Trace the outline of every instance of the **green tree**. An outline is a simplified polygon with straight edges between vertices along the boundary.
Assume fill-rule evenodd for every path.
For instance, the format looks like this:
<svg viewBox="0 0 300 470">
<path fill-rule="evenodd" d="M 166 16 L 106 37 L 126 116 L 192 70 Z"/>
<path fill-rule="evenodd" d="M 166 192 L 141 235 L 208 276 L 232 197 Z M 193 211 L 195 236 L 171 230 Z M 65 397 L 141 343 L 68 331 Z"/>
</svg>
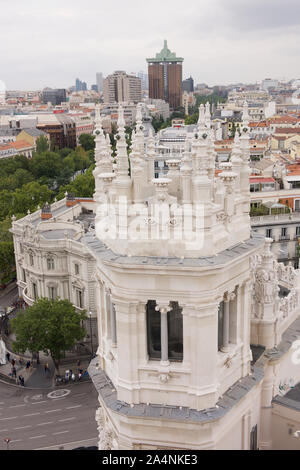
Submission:
<svg viewBox="0 0 300 470">
<path fill-rule="evenodd" d="M 0 242 L 0 279 L 3 280 L 11 273 L 15 265 L 14 249 L 13 242 L 7 241 L 3 242 Z"/>
<path fill-rule="evenodd" d="M 186 117 L 185 119 L 185 123 L 186 125 L 195 124 L 198 122 L 199 114 L 197 113 L 195 113 L 191 115 Z"/>
<path fill-rule="evenodd" d="M 27 350 L 33 353 L 37 353 L 41 350 L 52 358 L 58 373 L 61 359 L 65 356 L 65 352 L 70 350 L 75 346 L 76 342 L 84 339 L 86 332 L 81 323 L 86 319 L 85 311 L 78 313 L 74 306 L 67 300 L 53 300 L 41 298 L 25 311 L 18 314 L 16 318 L 11 321 L 12 329 L 15 333 L 16 339 L 13 344 L 13 351 L 23 353 Z"/>
<path fill-rule="evenodd" d="M 11 241 L 13 240 L 13 237 L 9 230 L 11 226 L 11 221 L 9 217 L 7 217 L 2 221 L 0 221 L 0 242 Z"/>
<path fill-rule="evenodd" d="M 49 178 L 54 178 L 59 174 L 63 167 L 62 160 L 59 154 L 54 152 L 47 151 L 40 154 L 36 154 L 30 161 L 30 170 L 35 177 L 37 178 L 45 176 Z"/>
<path fill-rule="evenodd" d="M 81 134 L 79 138 L 79 142 L 80 144 L 86 151 L 93 150 L 95 149 L 95 136 L 90 134 Z"/>
<path fill-rule="evenodd" d="M 10 208 L 7 213 L 12 216 L 12 215 L 21 213 L 26 214 L 28 209 L 32 212 L 39 205 L 41 206 L 47 202 L 50 202 L 52 193 L 46 185 L 41 185 L 37 182 L 31 182 L 17 189 L 12 195 L 12 203 Z"/>
<path fill-rule="evenodd" d="M 75 178 L 73 182 L 65 186 L 60 188 L 58 195 L 58 199 L 61 199 L 65 197 L 64 195 L 66 191 L 69 193 L 74 193 L 75 196 L 80 197 L 93 197 L 94 192 L 95 188 L 95 183 L 92 171 L 93 168 L 91 166 L 85 174 L 79 175 Z"/>
<path fill-rule="evenodd" d="M 36 151 L 37 153 L 41 153 L 45 152 L 49 150 L 49 144 L 48 139 L 44 136 L 42 135 L 38 137 L 36 141 Z"/>
</svg>

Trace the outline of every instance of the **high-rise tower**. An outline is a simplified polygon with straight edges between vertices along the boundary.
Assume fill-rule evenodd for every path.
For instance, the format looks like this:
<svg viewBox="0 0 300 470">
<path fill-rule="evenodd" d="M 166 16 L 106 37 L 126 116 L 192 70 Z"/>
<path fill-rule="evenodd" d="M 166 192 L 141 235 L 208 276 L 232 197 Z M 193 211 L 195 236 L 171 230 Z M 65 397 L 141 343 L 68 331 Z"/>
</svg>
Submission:
<svg viewBox="0 0 300 470">
<path fill-rule="evenodd" d="M 167 42 L 165 39 L 163 49 L 158 53 L 157 53 L 155 58 L 147 58 L 148 65 L 149 85 L 149 98 L 162 99 L 170 104 L 170 108 L 174 109 L 181 106 L 182 94 L 182 63 L 184 59 L 180 57 L 176 57 L 176 54 L 170 51 L 167 46 Z"/>
</svg>

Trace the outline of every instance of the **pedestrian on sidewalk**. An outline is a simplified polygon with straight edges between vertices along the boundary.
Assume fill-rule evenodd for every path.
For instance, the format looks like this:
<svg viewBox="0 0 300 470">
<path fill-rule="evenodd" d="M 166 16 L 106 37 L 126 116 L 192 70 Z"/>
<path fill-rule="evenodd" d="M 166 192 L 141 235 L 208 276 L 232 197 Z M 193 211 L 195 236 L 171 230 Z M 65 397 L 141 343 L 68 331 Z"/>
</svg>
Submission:
<svg viewBox="0 0 300 470">
<path fill-rule="evenodd" d="M 19 380 L 19 384 L 24 387 L 25 383 L 24 385 L 24 377 L 21 375 L 20 374 L 18 378 Z"/>
<path fill-rule="evenodd" d="M 11 362 L 12 366 L 15 366 L 15 361 L 12 357 Z"/>
<path fill-rule="evenodd" d="M 46 375 L 48 371 L 49 373 L 49 367 L 47 362 L 44 367 L 45 375 Z"/>
<path fill-rule="evenodd" d="M 13 375 L 11 376 L 16 378 L 16 368 L 13 366 L 11 370 L 12 374 Z"/>
<path fill-rule="evenodd" d="M 26 369 L 29 369 L 30 367 L 30 360 L 28 360 L 26 364 Z"/>
<path fill-rule="evenodd" d="M 22 367 L 23 363 L 23 360 L 20 356 L 19 361 L 19 363 Z"/>
</svg>

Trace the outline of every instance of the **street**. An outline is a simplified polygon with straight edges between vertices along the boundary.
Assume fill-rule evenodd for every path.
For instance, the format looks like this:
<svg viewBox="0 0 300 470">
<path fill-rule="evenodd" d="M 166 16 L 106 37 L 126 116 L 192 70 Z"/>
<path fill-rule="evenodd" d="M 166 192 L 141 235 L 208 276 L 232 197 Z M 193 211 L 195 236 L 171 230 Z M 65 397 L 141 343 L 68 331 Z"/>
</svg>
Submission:
<svg viewBox="0 0 300 470">
<path fill-rule="evenodd" d="M 16 285 L 12 286 L 11 286 L 3 291 L 1 291 L 0 300 L 0 310 L 3 309 L 5 309 L 13 304 L 13 303 L 18 297 L 18 289 Z"/>
<path fill-rule="evenodd" d="M 97 394 L 91 382 L 44 390 L 27 390 L 0 383 L 0 450 L 6 449 L 7 445 L 3 440 L 10 437 L 9 449 L 17 450 L 58 449 L 62 446 L 65 450 L 81 446 L 97 446 L 97 430 L 95 418 L 95 413 L 98 406 Z"/>
</svg>

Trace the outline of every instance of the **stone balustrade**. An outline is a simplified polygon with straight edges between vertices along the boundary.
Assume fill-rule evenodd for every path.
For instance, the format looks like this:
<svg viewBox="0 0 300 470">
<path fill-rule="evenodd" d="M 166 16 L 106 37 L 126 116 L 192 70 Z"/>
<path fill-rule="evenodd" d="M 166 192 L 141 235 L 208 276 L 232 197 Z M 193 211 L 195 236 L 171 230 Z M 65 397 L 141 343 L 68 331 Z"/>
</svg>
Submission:
<svg viewBox="0 0 300 470">
<path fill-rule="evenodd" d="M 292 266 L 286 266 L 282 263 L 277 263 L 278 281 L 287 284 L 289 288 L 292 288 L 296 286 L 297 279 L 299 274 L 299 271 L 294 269 Z"/>
<path fill-rule="evenodd" d="M 292 289 L 290 293 L 286 297 L 282 298 L 279 300 L 278 311 L 278 316 L 279 322 L 283 322 L 286 318 L 290 317 L 295 311 L 297 309 L 299 309 L 300 305 L 300 294 L 299 289 Z"/>
</svg>

